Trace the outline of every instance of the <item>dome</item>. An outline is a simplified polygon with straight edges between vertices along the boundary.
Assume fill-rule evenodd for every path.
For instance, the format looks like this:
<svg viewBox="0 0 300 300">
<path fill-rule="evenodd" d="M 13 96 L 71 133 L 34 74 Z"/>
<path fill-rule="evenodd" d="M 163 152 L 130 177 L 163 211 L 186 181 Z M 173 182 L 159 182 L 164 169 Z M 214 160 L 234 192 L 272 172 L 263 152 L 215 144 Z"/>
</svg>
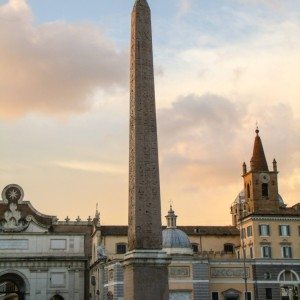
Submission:
<svg viewBox="0 0 300 300">
<path fill-rule="evenodd" d="M 234 201 L 233 205 L 241 203 L 245 203 L 245 195 L 244 188 L 237 196 Z M 286 206 L 283 199 L 279 193 L 277 199 L 278 200 L 280 207 L 284 207 Z"/>
<path fill-rule="evenodd" d="M 191 248 L 191 244 L 188 237 L 183 231 L 176 228 L 168 228 L 164 230 L 163 229 L 162 235 L 163 233 L 163 248 Z"/>
<path fill-rule="evenodd" d="M 192 247 L 189 239 L 186 233 L 176 227 L 176 219 L 177 217 L 174 212 L 171 206 L 167 216 L 166 216 L 168 224 L 167 228 L 162 232 L 163 242 L 163 250 L 170 254 L 192 255 L 193 253 Z"/>
<path fill-rule="evenodd" d="M 237 196 L 235 199 L 234 204 L 244 203 L 245 201 L 245 197 L 244 188 Z"/>
</svg>

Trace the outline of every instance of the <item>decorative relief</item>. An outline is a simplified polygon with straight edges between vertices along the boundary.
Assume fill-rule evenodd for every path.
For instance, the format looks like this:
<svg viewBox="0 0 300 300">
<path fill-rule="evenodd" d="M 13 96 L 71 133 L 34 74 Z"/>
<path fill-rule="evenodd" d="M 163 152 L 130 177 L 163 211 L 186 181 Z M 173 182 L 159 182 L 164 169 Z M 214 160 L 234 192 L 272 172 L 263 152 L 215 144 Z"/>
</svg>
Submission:
<svg viewBox="0 0 300 300">
<path fill-rule="evenodd" d="M 106 259 L 107 257 L 107 256 L 106 252 L 105 247 L 100 245 L 100 246 L 97 247 L 97 258 L 100 259 Z"/>
<path fill-rule="evenodd" d="M 186 277 L 190 277 L 190 267 L 186 266 L 178 267 L 179 266 L 175 267 L 175 266 L 173 267 L 169 267 L 169 275 L 171 278 Z"/>
<path fill-rule="evenodd" d="M 19 185 L 15 184 L 10 184 L 5 187 L 2 192 L 2 198 L 4 202 L 5 203 L 9 203 L 13 202 L 16 203 L 20 203 L 23 199 L 24 195 L 24 191 L 23 190 Z"/>
<path fill-rule="evenodd" d="M 223 268 L 216 267 L 212 267 L 210 270 L 212 279 L 213 278 L 242 278 L 245 276 L 244 272 L 244 268 L 236 267 L 238 268 L 227 268 L 223 267 Z M 250 272 L 248 266 L 246 269 L 246 274 L 247 278 L 249 278 Z"/>
<path fill-rule="evenodd" d="M 9 203 L 9 208 L 4 214 L 4 219 L 0 224 L 0 231 L 7 232 L 20 232 L 26 229 L 29 225 L 32 218 L 31 216 L 27 216 L 26 219 L 21 219 L 21 215 L 20 211 L 17 210 L 17 204 L 13 203 Z"/>
<path fill-rule="evenodd" d="M 85 262 L 83 261 L 37 261 L 33 260 L 19 261 L 12 261 L 4 260 L 0 259 L 0 268 L 30 268 L 30 270 L 35 271 L 50 268 L 62 268 L 62 267 L 70 269 L 80 270 L 84 270 L 85 266 Z"/>
</svg>

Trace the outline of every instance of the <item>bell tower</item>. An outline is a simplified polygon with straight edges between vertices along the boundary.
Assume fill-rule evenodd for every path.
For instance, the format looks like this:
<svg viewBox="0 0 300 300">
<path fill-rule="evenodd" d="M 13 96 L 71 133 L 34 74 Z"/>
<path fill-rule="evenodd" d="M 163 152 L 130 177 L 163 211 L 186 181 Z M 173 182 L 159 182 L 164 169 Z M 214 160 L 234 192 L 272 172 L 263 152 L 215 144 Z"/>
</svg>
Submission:
<svg viewBox="0 0 300 300">
<path fill-rule="evenodd" d="M 259 130 L 257 126 L 255 133 L 256 133 L 254 142 L 253 153 L 250 163 L 250 169 L 251 170 L 247 171 L 247 166 L 245 162 L 243 164 L 243 173 L 245 200 L 245 204 L 244 213 L 247 214 L 262 211 L 275 211 L 279 209 L 278 192 L 278 181 L 277 177 L 278 173 L 277 168 L 277 163 L 275 159 L 273 161 L 273 170 L 271 171 L 269 170 L 263 147 L 261 139 L 259 135 Z"/>
</svg>

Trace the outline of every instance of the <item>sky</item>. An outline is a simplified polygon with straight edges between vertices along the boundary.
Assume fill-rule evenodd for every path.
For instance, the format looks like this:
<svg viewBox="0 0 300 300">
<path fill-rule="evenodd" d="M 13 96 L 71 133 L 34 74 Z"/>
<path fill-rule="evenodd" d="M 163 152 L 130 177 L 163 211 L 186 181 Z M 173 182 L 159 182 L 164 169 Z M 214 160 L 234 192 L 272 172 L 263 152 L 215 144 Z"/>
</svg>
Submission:
<svg viewBox="0 0 300 300">
<path fill-rule="evenodd" d="M 257 121 L 269 166 L 276 157 L 279 171 L 279 191 L 286 204 L 292 205 L 300 201 L 300 0 L 149 0 L 152 11 L 153 38 L 161 188 L 162 218 L 166 214 L 171 201 L 177 214 L 179 225 L 231 225 L 230 206 L 243 187 L 241 173 L 244 160 L 248 165 L 251 157 Z M 98 202 L 102 224 L 127 224 L 128 196 L 129 51 L 130 29 L 130 15 L 134 0 L 0 0 L 0 189 L 13 182 L 22 186 L 27 200 L 40 212 L 58 216 L 61 221 L 66 217 L 86 219 L 94 214 Z"/>
</svg>

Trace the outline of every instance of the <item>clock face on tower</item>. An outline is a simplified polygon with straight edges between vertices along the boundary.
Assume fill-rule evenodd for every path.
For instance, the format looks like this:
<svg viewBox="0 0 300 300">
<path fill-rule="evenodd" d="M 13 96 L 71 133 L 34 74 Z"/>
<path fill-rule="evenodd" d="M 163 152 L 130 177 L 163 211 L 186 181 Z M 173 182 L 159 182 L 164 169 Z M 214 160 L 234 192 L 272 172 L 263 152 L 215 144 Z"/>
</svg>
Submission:
<svg viewBox="0 0 300 300">
<path fill-rule="evenodd" d="M 15 202 L 20 202 L 23 198 L 24 195 L 23 190 L 20 186 L 15 184 L 12 184 L 5 187 L 2 193 L 2 197 L 3 199 L 6 203 Z"/>
<path fill-rule="evenodd" d="M 270 181 L 270 177 L 269 174 L 265 173 L 261 173 L 259 176 L 260 181 L 263 183 L 268 183 Z"/>
</svg>

